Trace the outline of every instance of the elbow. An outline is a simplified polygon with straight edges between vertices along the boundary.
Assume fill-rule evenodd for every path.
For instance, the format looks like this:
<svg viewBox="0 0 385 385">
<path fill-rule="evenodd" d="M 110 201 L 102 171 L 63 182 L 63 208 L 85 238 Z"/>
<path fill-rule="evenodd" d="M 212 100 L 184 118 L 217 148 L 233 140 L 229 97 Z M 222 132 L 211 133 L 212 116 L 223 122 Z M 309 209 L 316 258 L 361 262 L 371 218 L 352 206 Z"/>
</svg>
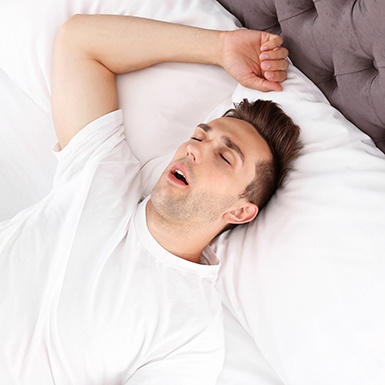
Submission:
<svg viewBox="0 0 385 385">
<path fill-rule="evenodd" d="M 57 33 L 55 40 L 54 53 L 66 51 L 72 49 L 81 44 L 82 40 L 81 38 L 82 34 L 82 26 L 84 23 L 84 18 L 89 15 L 75 14 L 68 19 L 60 28 Z"/>
<path fill-rule="evenodd" d="M 59 31 L 59 35 L 61 33 L 65 33 L 70 32 L 78 28 L 83 23 L 85 19 L 90 17 L 90 15 L 84 14 L 74 14 L 62 25 Z"/>
</svg>

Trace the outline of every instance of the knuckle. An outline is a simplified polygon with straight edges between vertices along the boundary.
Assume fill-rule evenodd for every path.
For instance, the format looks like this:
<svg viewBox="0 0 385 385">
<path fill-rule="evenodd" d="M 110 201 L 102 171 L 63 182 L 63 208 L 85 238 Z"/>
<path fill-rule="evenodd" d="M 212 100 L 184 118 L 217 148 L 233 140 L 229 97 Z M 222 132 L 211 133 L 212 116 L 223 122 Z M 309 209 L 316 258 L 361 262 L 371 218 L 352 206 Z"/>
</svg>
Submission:
<svg viewBox="0 0 385 385">
<path fill-rule="evenodd" d="M 287 73 L 284 71 L 282 71 L 280 75 L 280 81 L 282 81 L 286 80 L 287 76 Z"/>
</svg>

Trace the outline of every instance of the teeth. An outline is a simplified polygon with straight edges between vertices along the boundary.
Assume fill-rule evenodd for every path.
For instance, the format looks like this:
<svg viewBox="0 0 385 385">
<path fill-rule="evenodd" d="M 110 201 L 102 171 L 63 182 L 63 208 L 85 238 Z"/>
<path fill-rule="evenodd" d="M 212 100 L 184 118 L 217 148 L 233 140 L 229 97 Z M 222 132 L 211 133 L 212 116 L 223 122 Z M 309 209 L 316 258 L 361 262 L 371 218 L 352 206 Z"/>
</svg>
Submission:
<svg viewBox="0 0 385 385">
<path fill-rule="evenodd" d="M 185 176 L 183 172 L 178 169 L 176 169 L 174 174 L 176 178 L 182 181 L 187 185 L 188 184 Z"/>
<path fill-rule="evenodd" d="M 175 174 L 178 174 L 184 178 L 185 178 L 185 174 L 184 176 L 183 172 L 181 172 L 178 168 L 175 172 Z"/>
</svg>

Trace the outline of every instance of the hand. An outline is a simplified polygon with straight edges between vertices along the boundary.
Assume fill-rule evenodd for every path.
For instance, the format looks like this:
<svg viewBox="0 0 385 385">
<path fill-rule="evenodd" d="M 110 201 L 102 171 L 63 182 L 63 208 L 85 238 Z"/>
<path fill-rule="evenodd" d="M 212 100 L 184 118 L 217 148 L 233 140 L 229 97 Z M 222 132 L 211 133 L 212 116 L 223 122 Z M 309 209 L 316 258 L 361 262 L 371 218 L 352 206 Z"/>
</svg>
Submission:
<svg viewBox="0 0 385 385">
<path fill-rule="evenodd" d="M 282 87 L 280 83 L 286 79 L 286 71 L 289 64 L 286 58 L 288 55 L 288 50 L 280 45 L 283 43 L 282 37 L 265 32 L 243 29 L 234 31 L 224 32 L 222 39 L 223 39 L 221 65 L 231 76 L 241 84 L 246 87 L 264 91 L 281 91 Z"/>
</svg>

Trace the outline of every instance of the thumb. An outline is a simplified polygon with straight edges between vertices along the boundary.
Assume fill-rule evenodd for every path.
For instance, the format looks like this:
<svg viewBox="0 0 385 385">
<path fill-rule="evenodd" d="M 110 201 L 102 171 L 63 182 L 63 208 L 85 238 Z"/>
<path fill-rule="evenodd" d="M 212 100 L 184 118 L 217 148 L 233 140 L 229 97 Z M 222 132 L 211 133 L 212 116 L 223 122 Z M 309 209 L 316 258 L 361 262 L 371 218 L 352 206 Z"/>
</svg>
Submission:
<svg viewBox="0 0 385 385">
<path fill-rule="evenodd" d="M 252 79 L 248 79 L 242 82 L 241 85 L 245 86 L 245 87 L 265 92 L 272 91 L 282 91 L 282 87 L 279 83 L 272 81 L 267 80 L 259 77 L 256 77 Z"/>
</svg>

